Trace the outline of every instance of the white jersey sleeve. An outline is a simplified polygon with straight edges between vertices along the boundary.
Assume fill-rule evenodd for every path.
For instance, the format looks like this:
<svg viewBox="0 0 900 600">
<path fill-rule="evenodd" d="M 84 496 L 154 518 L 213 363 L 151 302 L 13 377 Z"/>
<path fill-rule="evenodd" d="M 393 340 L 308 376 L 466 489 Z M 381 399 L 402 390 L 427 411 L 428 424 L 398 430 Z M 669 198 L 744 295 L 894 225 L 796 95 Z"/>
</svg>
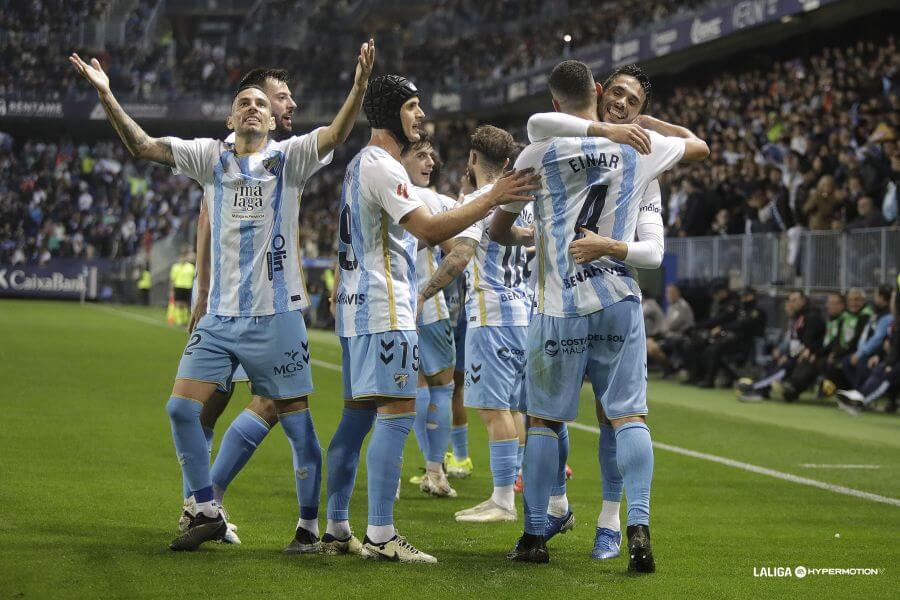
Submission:
<svg viewBox="0 0 900 600">
<path fill-rule="evenodd" d="M 559 112 L 538 113 L 530 117 L 527 124 L 527 134 L 530 142 L 540 141 L 552 137 L 586 137 L 591 123 L 589 120 Z"/>
<path fill-rule="evenodd" d="M 514 202 L 500 205 L 500 209 L 506 212 L 516 214 L 520 214 L 528 202 Z M 532 164 L 528 164 L 528 160 L 524 159 L 521 153 L 514 164 L 514 169 L 518 171 L 519 170 L 531 167 L 532 168 L 536 167 Z"/>
<path fill-rule="evenodd" d="M 320 127 L 312 132 L 299 136 L 292 137 L 285 141 L 285 165 L 287 180 L 293 183 L 300 183 L 301 187 L 309 178 L 321 168 L 330 164 L 333 158 L 333 150 L 320 159 L 318 155 L 317 142 L 318 134 L 324 128 Z"/>
<path fill-rule="evenodd" d="M 368 194 L 363 198 L 378 205 L 388 214 L 395 224 L 399 224 L 404 217 L 415 209 L 425 206 L 422 200 L 417 197 L 415 189 L 402 165 L 396 161 L 379 161 L 378 168 L 367 169 L 367 180 Z"/>
<path fill-rule="evenodd" d="M 682 158 L 685 152 L 685 141 L 683 138 L 663 136 L 653 131 L 647 130 L 649 136 L 651 141 L 651 153 L 642 157 L 645 167 L 650 173 L 654 173 L 651 179 L 655 179 L 660 175 L 674 167 Z"/>
<path fill-rule="evenodd" d="M 186 140 L 174 137 L 170 137 L 175 165 L 175 172 L 185 175 L 202 184 L 211 181 L 212 177 L 213 166 L 219 155 L 220 145 L 218 141 L 210 138 L 201 138 Z"/>
<path fill-rule="evenodd" d="M 418 288 L 422 291 L 436 271 L 443 256 L 439 247 L 422 246 L 418 250 L 416 257 L 416 269 Z M 451 307 L 445 290 L 442 290 L 423 303 L 422 310 L 417 316 L 417 325 L 426 325 L 451 317 Z M 452 199 L 429 189 L 416 187 L 416 195 L 425 205 L 432 214 L 440 214 L 456 207 L 456 202 Z"/>
<path fill-rule="evenodd" d="M 456 235 L 455 238 L 468 238 L 480 242 L 485 232 L 486 227 L 490 222 L 492 213 L 490 213 L 484 218 L 477 221 Z M 485 186 L 465 196 L 459 206 L 469 204 L 489 190 L 491 186 Z"/>
<path fill-rule="evenodd" d="M 662 221 L 661 196 L 660 186 L 658 180 L 654 180 L 647 186 L 639 207 L 636 228 L 636 234 L 639 241 L 627 242 L 628 249 L 626 257 L 623 262 L 631 266 L 642 268 L 658 268 L 661 264 L 664 252 L 664 229 Z"/>
</svg>

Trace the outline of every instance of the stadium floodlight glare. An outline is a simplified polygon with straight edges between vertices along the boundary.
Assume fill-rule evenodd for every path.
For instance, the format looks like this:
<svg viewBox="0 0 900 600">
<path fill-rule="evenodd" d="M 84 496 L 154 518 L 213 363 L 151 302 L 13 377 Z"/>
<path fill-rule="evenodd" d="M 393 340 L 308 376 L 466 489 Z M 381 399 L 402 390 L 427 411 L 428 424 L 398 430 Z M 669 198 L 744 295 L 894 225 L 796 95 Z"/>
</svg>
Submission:
<svg viewBox="0 0 900 600">
<path fill-rule="evenodd" d="M 563 41 L 566 43 L 570 43 L 572 40 L 572 36 L 569 34 L 565 34 L 563 37 Z"/>
</svg>

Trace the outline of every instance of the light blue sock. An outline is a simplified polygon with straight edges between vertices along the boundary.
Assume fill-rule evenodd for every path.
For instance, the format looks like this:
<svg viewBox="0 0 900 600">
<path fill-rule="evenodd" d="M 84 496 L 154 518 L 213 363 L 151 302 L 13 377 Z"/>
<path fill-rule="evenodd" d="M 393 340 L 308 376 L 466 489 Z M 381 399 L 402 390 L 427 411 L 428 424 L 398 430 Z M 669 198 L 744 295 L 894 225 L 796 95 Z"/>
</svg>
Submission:
<svg viewBox="0 0 900 600">
<path fill-rule="evenodd" d="M 213 499 L 213 494 L 209 471 L 209 447 L 199 419 L 202 405 L 198 402 L 175 396 L 171 396 L 166 406 L 171 426 L 175 448 L 183 476 L 187 483 L 197 503 L 208 502 Z"/>
<path fill-rule="evenodd" d="M 455 458 L 459 461 L 465 461 L 468 457 L 468 424 L 451 427 L 451 437 L 452 451 Z"/>
<path fill-rule="evenodd" d="M 415 406 L 415 420 L 413 429 L 417 443 L 425 461 L 428 461 L 428 447 L 427 423 L 429 403 L 431 399 L 429 387 L 417 387 Z"/>
<path fill-rule="evenodd" d="M 376 410 L 367 408 L 345 408 L 340 423 L 333 436 L 326 454 L 327 468 L 327 519 L 344 521 L 349 519 L 349 506 L 358 466 L 361 446 L 376 417 Z"/>
<path fill-rule="evenodd" d="M 623 478 L 626 492 L 627 502 L 628 525 L 649 525 L 649 508 L 650 492 L 654 461 L 652 444 L 649 430 L 645 423 L 629 422 L 616 430 L 617 463 Z"/>
<path fill-rule="evenodd" d="M 236 476 L 248 461 L 270 431 L 269 425 L 261 418 L 250 410 L 244 410 L 235 418 L 226 431 L 221 441 L 219 450 L 211 468 L 211 478 L 217 498 L 220 502 L 225 491 Z"/>
<path fill-rule="evenodd" d="M 213 429 L 203 426 L 202 428 L 205 436 L 210 457 L 212 453 L 214 433 Z M 186 499 L 192 495 L 189 485 L 186 478 L 183 473 L 183 497 Z"/>
<path fill-rule="evenodd" d="M 317 519 L 320 500 L 322 461 L 322 454 L 309 409 L 305 409 L 292 412 L 279 414 L 279 420 L 290 442 L 292 449 L 296 489 L 299 506 L 300 518 L 308 520 Z"/>
<path fill-rule="evenodd" d="M 559 459 L 558 454 L 559 446 L 556 431 L 547 427 L 528 427 L 523 469 L 524 491 L 526 506 L 525 533 L 543 536 L 547 526 L 547 514 L 551 489 L 557 477 Z"/>
<path fill-rule="evenodd" d="M 523 464 L 525 449 L 525 444 L 518 444 L 517 451 L 517 474 L 521 472 Z"/>
<path fill-rule="evenodd" d="M 519 445 L 518 444 L 518 437 L 513 439 L 494 441 L 489 442 L 490 466 L 493 478 L 493 484 L 495 488 L 514 485 L 516 477 L 516 464 Z"/>
<path fill-rule="evenodd" d="M 368 481 L 368 524 L 374 526 L 393 525 L 393 507 L 402 465 L 402 454 L 405 443 L 414 421 L 414 412 L 403 414 L 378 414 L 366 456 Z"/>
<path fill-rule="evenodd" d="M 566 466 L 569 453 L 569 441 L 567 429 L 565 423 L 561 423 L 558 433 L 558 470 L 555 485 L 552 487 L 550 495 L 555 496 L 566 495 Z"/>
<path fill-rule="evenodd" d="M 601 424 L 600 428 L 599 453 L 600 474 L 602 486 L 602 499 L 606 501 L 617 502 L 621 501 L 623 485 L 623 480 L 617 463 L 616 440 L 615 430 L 611 425 Z"/>
<path fill-rule="evenodd" d="M 444 459 L 444 453 L 449 444 L 452 418 L 451 405 L 454 385 L 452 382 L 446 385 L 430 388 L 430 405 L 427 415 L 427 442 L 426 461 L 442 463 Z M 418 417 L 418 395 L 417 397 L 417 419 Z"/>
</svg>

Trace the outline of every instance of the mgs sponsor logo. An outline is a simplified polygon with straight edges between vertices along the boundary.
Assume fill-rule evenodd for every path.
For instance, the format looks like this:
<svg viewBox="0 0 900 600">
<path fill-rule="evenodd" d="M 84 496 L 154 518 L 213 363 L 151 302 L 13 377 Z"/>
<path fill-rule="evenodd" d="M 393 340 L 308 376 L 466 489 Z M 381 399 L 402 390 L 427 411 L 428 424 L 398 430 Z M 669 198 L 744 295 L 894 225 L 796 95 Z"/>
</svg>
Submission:
<svg viewBox="0 0 900 600">
<path fill-rule="evenodd" d="M 309 363 L 310 357 L 308 350 L 308 342 L 301 342 L 301 348 L 296 350 L 292 349 L 283 353 L 287 361 L 279 365 L 274 365 L 274 374 L 288 378 L 293 377 L 298 373 L 303 371 Z"/>
<path fill-rule="evenodd" d="M 549 340 L 545 342 L 544 349 L 545 354 L 552 358 L 558 355 L 559 351 L 559 343 L 553 340 Z"/>
<path fill-rule="evenodd" d="M 718 17 L 705 21 L 698 17 L 693 20 L 690 33 L 691 41 L 695 44 L 706 42 L 717 38 L 721 36 L 721 32 L 722 18 Z"/>
</svg>

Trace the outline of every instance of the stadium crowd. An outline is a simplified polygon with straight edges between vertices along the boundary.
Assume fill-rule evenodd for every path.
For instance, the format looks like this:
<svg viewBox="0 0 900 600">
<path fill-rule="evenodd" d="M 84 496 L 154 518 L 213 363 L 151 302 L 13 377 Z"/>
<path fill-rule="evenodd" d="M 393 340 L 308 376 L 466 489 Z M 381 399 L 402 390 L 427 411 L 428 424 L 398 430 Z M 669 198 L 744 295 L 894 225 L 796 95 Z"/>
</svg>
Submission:
<svg viewBox="0 0 900 600">
<path fill-rule="evenodd" d="M 712 163 L 693 168 L 678 168 L 663 181 L 665 217 L 669 236 L 723 235 L 749 232 L 839 229 L 898 224 L 897 183 L 900 172 L 897 73 L 900 57 L 894 36 L 881 43 L 870 41 L 839 48 L 827 47 L 808 57 L 773 63 L 770 71 L 752 70 L 717 75 L 705 83 L 658 90 L 650 111 L 672 122 L 684 123 L 710 142 Z M 74 145 L 69 141 L 7 140 L 0 147 L 2 165 L 0 212 L 4 217 L 0 240 L 0 259 L 37 260 L 51 256 L 82 256 L 85 252 L 104 257 L 126 256 L 135 252 L 138 238 L 151 241 L 192 219 L 199 203 L 198 192 L 187 182 L 158 167 L 136 164 L 115 144 Z M 335 242 L 335 216 L 343 167 L 366 137 L 359 128 L 330 168 L 322 171 L 305 190 L 302 211 L 306 253 L 311 256 L 332 255 Z M 453 119 L 434 123 L 436 144 L 445 159 L 444 191 L 453 194 L 462 173 L 467 136 L 477 122 L 473 119 Z M 524 142 L 522 119 L 494 119 Z M 228 88 L 229 82 L 218 82 L 219 89 Z"/>
</svg>

